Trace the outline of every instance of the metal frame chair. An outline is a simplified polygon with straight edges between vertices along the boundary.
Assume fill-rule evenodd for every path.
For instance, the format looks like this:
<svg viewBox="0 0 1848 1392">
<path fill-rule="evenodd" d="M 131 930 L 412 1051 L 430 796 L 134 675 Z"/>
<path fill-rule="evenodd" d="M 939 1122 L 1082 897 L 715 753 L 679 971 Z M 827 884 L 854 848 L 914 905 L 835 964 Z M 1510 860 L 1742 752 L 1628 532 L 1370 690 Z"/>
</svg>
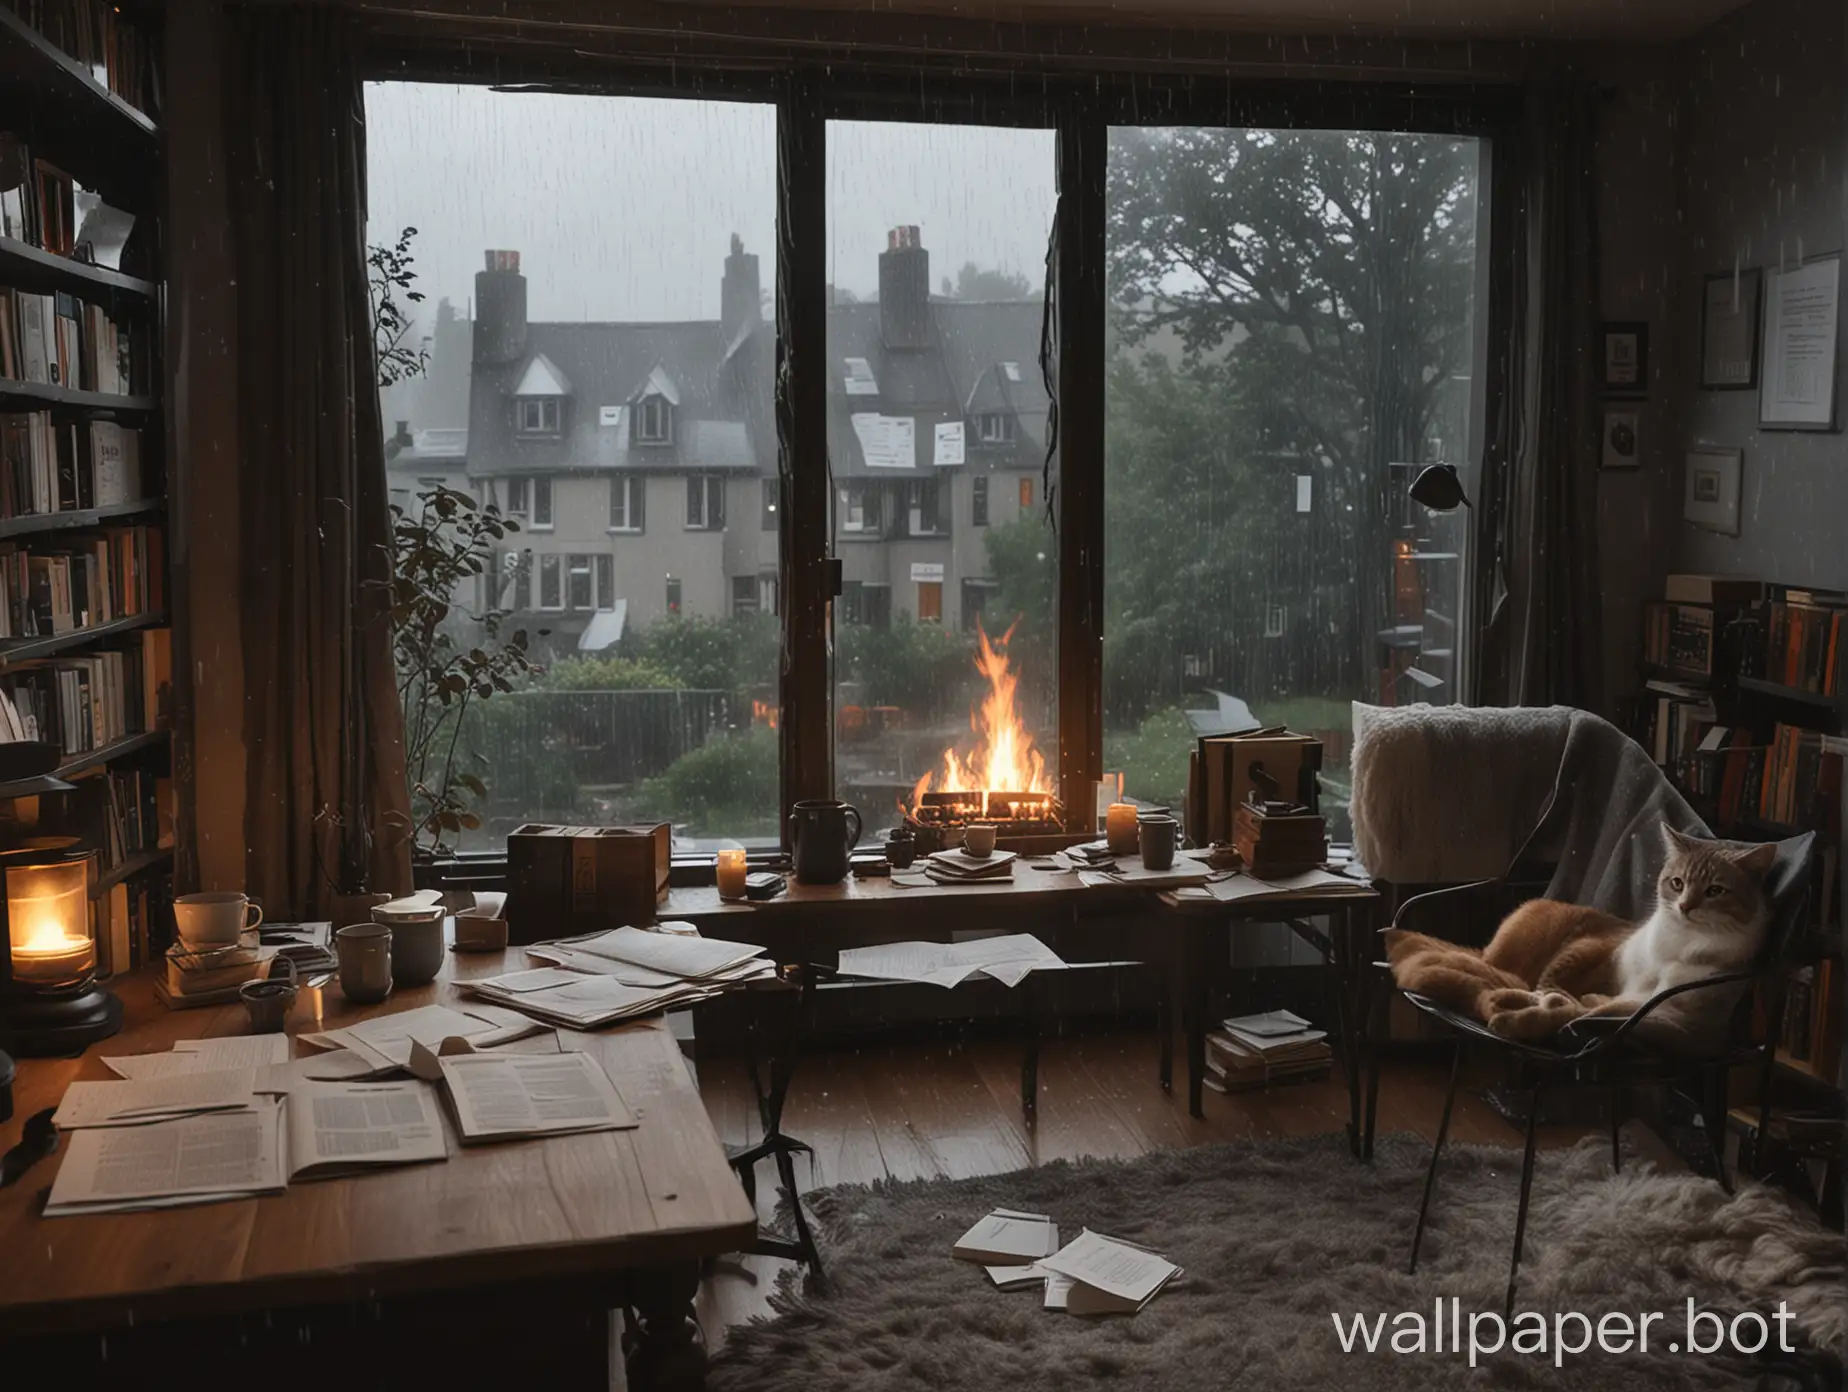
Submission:
<svg viewBox="0 0 1848 1392">
<path fill-rule="evenodd" d="M 1661 991 L 1628 1017 L 1593 1017 L 1574 1022 L 1548 1042 L 1506 1040 L 1482 1023 L 1410 991 L 1397 992 L 1422 1013 L 1447 1028 L 1454 1037 L 1450 1079 L 1423 1191 L 1412 1242 L 1409 1269 L 1415 1271 L 1458 1086 L 1464 1043 L 1473 1039 L 1495 1047 L 1530 1081 L 1521 1179 L 1504 1314 L 1511 1318 L 1524 1240 L 1535 1161 L 1537 1120 L 1545 1091 L 1558 1086 L 1600 1086 L 1610 1090 L 1613 1171 L 1620 1169 L 1618 1130 L 1623 1118 L 1620 1103 L 1628 1088 L 1651 1083 L 1692 1083 L 1721 1187 L 1732 1192 L 1724 1161 L 1727 1077 L 1732 1069 L 1753 1062 L 1759 1066 L 1759 1135 L 1768 1135 L 1772 1069 L 1783 1016 L 1788 971 L 1802 960 L 1815 835 L 1809 833 L 1778 843 L 1778 855 L 1765 880 L 1773 914 L 1759 957 L 1750 971 L 1723 973 Z M 1657 1047 L 1637 1030 L 1665 1002 L 1695 991 L 1749 983 L 1763 987 L 1769 1025 L 1762 1042 L 1753 1042 L 1744 1028 L 1751 1011 L 1751 991 L 1745 993 L 1735 1013 L 1732 1039 L 1724 1050 L 1709 1056 L 1678 1055 Z M 1401 904 L 1391 927 L 1408 927 L 1407 919 L 1452 896 L 1501 885 L 1504 881 L 1480 881 L 1419 894 Z M 1377 1095 L 1380 1050 L 1369 1050 L 1368 1115 L 1371 1121 Z M 1381 1012 L 1391 993 L 1380 992 Z"/>
</svg>

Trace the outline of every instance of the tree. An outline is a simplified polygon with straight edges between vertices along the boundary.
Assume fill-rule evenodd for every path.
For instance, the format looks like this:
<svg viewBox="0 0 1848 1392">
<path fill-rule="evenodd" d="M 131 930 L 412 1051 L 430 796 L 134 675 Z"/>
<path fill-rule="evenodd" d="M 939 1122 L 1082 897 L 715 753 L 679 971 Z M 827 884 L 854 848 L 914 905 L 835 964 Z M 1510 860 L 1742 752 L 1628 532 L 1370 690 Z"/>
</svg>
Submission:
<svg viewBox="0 0 1848 1392">
<path fill-rule="evenodd" d="M 1024 274 L 995 268 L 985 269 L 967 261 L 961 268 L 953 285 L 948 276 L 942 279 L 942 294 L 946 298 L 968 301 L 1017 301 L 1039 298 L 1039 293 Z"/>
<path fill-rule="evenodd" d="M 367 252 L 369 289 L 374 326 L 377 385 L 381 390 L 422 374 L 429 358 L 425 348 L 407 346 L 405 342 L 413 326 L 412 312 L 399 302 L 399 297 L 412 306 L 425 300 L 424 294 L 412 288 L 417 277 L 410 245 L 418 229 L 406 226 L 392 245 L 372 245 Z"/>
<path fill-rule="evenodd" d="M 1311 603 L 1342 603 L 1346 611 L 1320 627 L 1350 666 L 1342 681 L 1364 691 L 1373 662 L 1371 636 L 1388 623 L 1388 464 L 1421 460 L 1469 350 L 1474 261 L 1475 163 L 1471 142 L 1451 137 L 1383 133 L 1192 129 L 1115 132 L 1107 204 L 1110 290 L 1120 342 L 1130 349 L 1172 334 L 1181 346 L 1175 373 L 1211 394 L 1191 403 L 1241 462 L 1224 466 L 1261 490 L 1270 476 L 1309 474 L 1323 495 L 1316 511 L 1331 524 L 1317 548 L 1341 575 L 1316 574 Z M 1174 532 L 1155 525 L 1114 546 L 1111 567 L 1140 565 L 1116 554 L 1145 542 L 1183 571 L 1189 564 Z M 1184 491 L 1168 494 L 1164 517 L 1187 528 Z M 1183 422 L 1151 414 L 1143 424 L 1167 423 L 1169 435 L 1188 431 Z M 1183 476 L 1202 465 L 1176 454 L 1170 467 Z M 1177 385 L 1150 378 L 1149 392 L 1172 395 Z M 1112 451 L 1131 444 L 1112 420 Z M 1126 378 L 1112 377 L 1114 417 Z M 1114 519 L 1121 489 L 1109 490 Z"/>
</svg>

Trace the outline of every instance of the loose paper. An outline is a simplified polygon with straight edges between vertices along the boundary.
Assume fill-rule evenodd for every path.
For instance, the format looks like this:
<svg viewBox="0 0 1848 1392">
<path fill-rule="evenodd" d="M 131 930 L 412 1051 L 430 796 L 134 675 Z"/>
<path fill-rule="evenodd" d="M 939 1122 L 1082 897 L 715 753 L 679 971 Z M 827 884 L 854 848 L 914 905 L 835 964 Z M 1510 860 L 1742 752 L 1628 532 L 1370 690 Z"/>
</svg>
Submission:
<svg viewBox="0 0 1848 1392">
<path fill-rule="evenodd" d="M 252 1071 L 245 1069 L 185 1073 L 142 1080 L 73 1082 L 68 1086 L 52 1121 L 61 1130 L 95 1127 L 139 1125 L 192 1113 L 253 1108 L 256 1102 Z"/>
<path fill-rule="evenodd" d="M 285 1184 L 281 1131 L 282 1103 L 268 1100 L 249 1110 L 184 1117 L 146 1126 L 80 1130 L 70 1137 L 44 1212 L 47 1217 L 170 1206 L 184 1202 L 207 1202 L 281 1190 Z"/>
<path fill-rule="evenodd" d="M 1012 987 L 1033 970 L 1060 969 L 1067 965 L 1049 948 L 1030 934 L 1017 934 L 956 943 L 904 942 L 841 950 L 838 969 L 841 975 L 866 979 L 914 982 L 953 987 L 981 972 Z"/>
<path fill-rule="evenodd" d="M 173 1076 L 179 1074 L 241 1069 L 258 1069 L 289 1062 L 290 1042 L 286 1035 L 277 1033 L 181 1041 L 175 1043 L 169 1052 L 111 1057 L 104 1057 L 103 1062 L 123 1079 L 140 1080 Z"/>
<path fill-rule="evenodd" d="M 500 1056 L 461 1053 L 438 1059 L 464 1142 L 527 1136 L 633 1128 L 638 1124 L 598 1061 L 588 1054 L 576 1053 Z"/>
</svg>

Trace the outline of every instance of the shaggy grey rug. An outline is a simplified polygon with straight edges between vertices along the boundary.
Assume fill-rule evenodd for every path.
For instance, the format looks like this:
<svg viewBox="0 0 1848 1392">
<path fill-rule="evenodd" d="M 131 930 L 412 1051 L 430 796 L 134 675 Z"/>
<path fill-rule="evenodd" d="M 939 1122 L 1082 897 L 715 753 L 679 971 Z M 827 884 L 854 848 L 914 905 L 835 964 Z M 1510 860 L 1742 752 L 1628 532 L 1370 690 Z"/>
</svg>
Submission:
<svg viewBox="0 0 1848 1392">
<path fill-rule="evenodd" d="M 820 1190 L 805 1199 L 821 1229 L 828 1288 L 808 1293 L 787 1279 L 773 1300 L 778 1316 L 731 1330 L 708 1379 L 713 1392 L 896 1392 L 906 1389 L 1060 1392 L 1096 1385 L 1177 1392 L 1236 1389 L 1617 1388 L 1749 1388 L 1762 1370 L 1744 1357 L 1667 1352 L 1686 1336 L 1688 1299 L 1725 1314 L 1790 1302 L 1796 1356 L 1792 1387 L 1838 1379 L 1843 1339 L 1843 1244 L 1774 1191 L 1752 1188 L 1731 1201 L 1708 1179 L 1659 1173 L 1627 1156 L 1623 1176 L 1611 1177 L 1607 1148 L 1593 1140 L 1539 1159 L 1517 1310 L 1546 1311 L 1546 1354 L 1487 1353 L 1472 1372 L 1466 1354 L 1390 1352 L 1390 1322 L 1377 1353 L 1344 1352 L 1331 1317 L 1416 1311 L 1429 1326 L 1435 1298 L 1459 1297 L 1466 1337 L 1470 1312 L 1501 1313 L 1521 1157 L 1517 1151 L 1455 1145 L 1446 1153 L 1417 1277 L 1404 1270 L 1428 1146 L 1414 1137 L 1384 1137 L 1372 1166 L 1352 1161 L 1338 1136 L 1161 1151 L 1133 1161 L 1066 1163 L 967 1181 L 932 1181 Z M 1086 1226 L 1156 1248 L 1187 1271 L 1136 1317 L 1089 1320 L 1042 1311 L 1038 1291 L 995 1291 L 979 1266 L 950 1258 L 953 1241 L 995 1206 L 1052 1214 L 1068 1237 Z M 1554 1366 L 1553 1312 L 1659 1312 L 1647 1354 L 1568 1353 Z"/>
</svg>

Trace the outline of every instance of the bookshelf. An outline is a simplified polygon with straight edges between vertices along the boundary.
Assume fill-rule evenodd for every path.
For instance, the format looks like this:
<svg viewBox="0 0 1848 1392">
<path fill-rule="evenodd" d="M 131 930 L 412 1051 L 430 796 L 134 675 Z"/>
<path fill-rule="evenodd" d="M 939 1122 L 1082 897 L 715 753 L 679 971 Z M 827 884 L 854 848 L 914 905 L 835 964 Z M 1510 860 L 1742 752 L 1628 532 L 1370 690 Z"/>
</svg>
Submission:
<svg viewBox="0 0 1848 1392">
<path fill-rule="evenodd" d="M 1703 577 L 1669 577 L 1668 598 L 1645 607 L 1643 689 L 1633 732 L 1718 835 L 1735 840 L 1783 839 L 1808 830 L 1819 835 L 1808 960 L 1787 982 L 1786 1020 L 1775 1050 L 1773 1107 L 1788 1118 L 1774 1128 L 1768 1149 L 1742 1119 L 1757 1110 L 1735 1105 L 1732 1124 L 1744 1157 L 1758 1173 L 1781 1161 L 1825 1158 L 1833 1152 L 1817 1138 L 1840 1137 L 1840 1090 L 1845 1073 L 1840 1025 L 1843 989 L 1843 863 L 1848 857 L 1842 814 L 1848 803 L 1848 595 L 1783 584 L 1715 578 L 1713 603 L 1697 599 Z M 1763 1012 L 1756 1022 L 1762 1040 L 1770 1029 Z"/>
<path fill-rule="evenodd" d="M 0 223 L 0 311 L 10 315 L 12 362 L 0 361 L 0 583 L 8 637 L 0 639 L 0 691 L 22 726 L 65 749 L 52 775 L 70 790 L 41 793 L 42 779 L 0 780 L 0 833 L 74 836 L 101 853 L 92 891 L 99 951 L 112 972 L 158 956 L 170 924 L 172 741 L 164 659 L 167 623 L 165 373 L 160 354 L 164 331 L 164 155 L 158 111 L 158 10 L 85 0 L 0 0 L 0 130 L 29 156 L 26 214 Z M 82 190 L 135 219 L 117 268 L 94 264 L 75 243 L 83 220 Z M 29 361 L 21 296 L 46 305 L 44 340 L 70 325 L 55 368 Z M 41 183 L 46 165 L 73 186 L 69 206 Z M 68 592 L 50 609 L 44 576 Z"/>
</svg>

